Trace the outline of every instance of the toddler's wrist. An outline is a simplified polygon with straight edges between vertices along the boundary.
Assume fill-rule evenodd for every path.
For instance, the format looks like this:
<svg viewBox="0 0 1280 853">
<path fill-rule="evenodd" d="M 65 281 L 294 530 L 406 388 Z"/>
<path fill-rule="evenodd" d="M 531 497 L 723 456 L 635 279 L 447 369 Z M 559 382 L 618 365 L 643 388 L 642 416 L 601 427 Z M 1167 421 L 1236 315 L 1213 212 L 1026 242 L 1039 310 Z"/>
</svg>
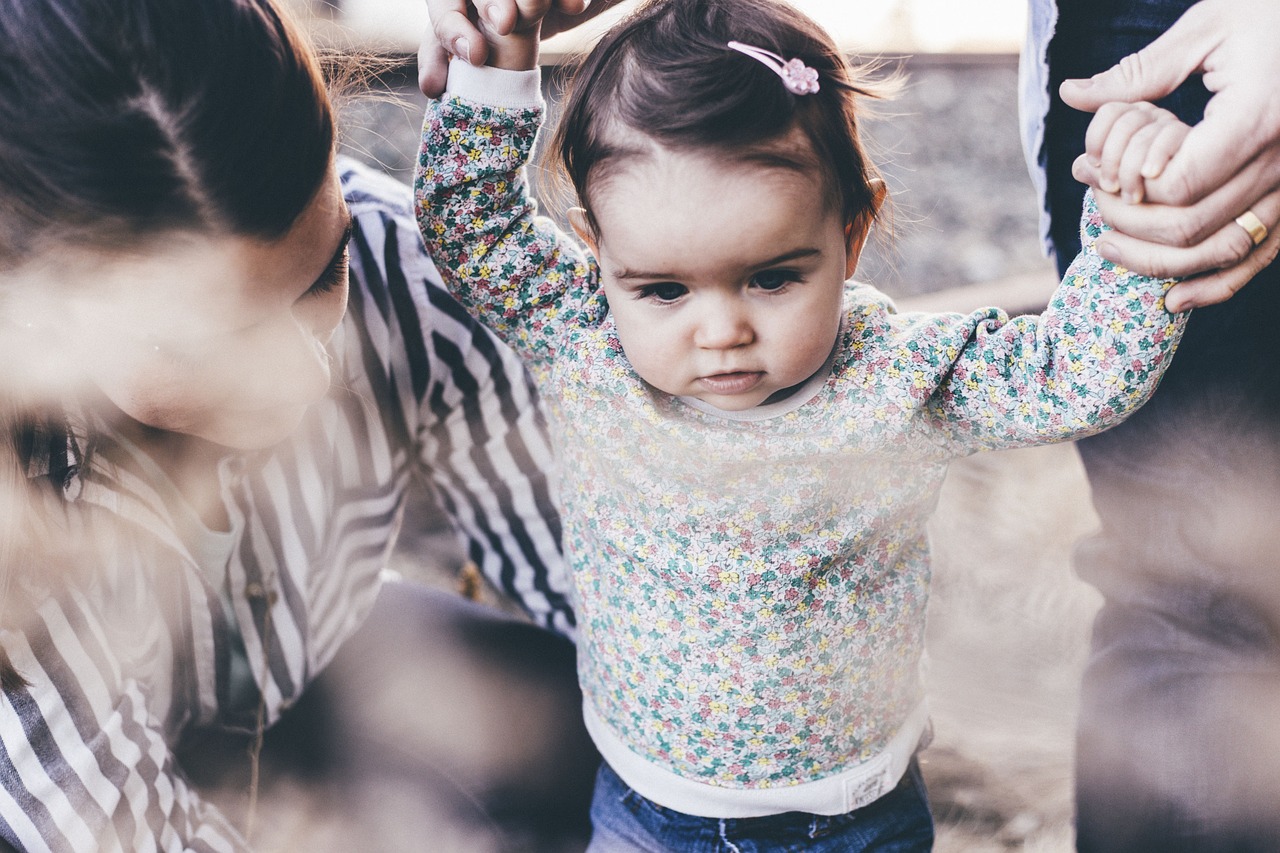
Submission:
<svg viewBox="0 0 1280 853">
<path fill-rule="evenodd" d="M 483 28 L 489 49 L 486 64 L 491 67 L 508 70 L 521 71 L 533 70 L 538 67 L 540 32 L 540 24 L 534 24 L 531 30 L 512 33 L 506 36 L 496 35 L 486 27 Z"/>
<path fill-rule="evenodd" d="M 540 86 L 540 73 L 538 69 L 522 70 L 503 69 L 486 65 L 478 67 L 456 58 L 450 62 L 445 95 L 488 106 L 514 110 L 536 109 L 542 106 Z"/>
</svg>

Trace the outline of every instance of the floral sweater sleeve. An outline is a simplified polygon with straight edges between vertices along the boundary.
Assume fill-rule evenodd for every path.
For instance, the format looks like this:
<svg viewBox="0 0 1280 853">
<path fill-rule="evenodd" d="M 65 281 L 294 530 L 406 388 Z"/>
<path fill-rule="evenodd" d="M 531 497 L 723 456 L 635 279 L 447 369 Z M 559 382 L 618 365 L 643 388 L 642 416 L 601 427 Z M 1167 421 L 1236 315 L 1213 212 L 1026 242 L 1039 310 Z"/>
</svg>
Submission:
<svg viewBox="0 0 1280 853">
<path fill-rule="evenodd" d="M 538 216 L 536 202 L 529 198 L 523 170 L 543 113 L 536 92 L 537 72 L 508 72 L 473 68 L 455 63 L 450 72 L 450 91 L 427 107 L 415 184 L 416 215 L 426 243 L 451 293 L 529 361 L 539 381 L 574 328 L 595 326 L 607 313 L 594 258 L 546 217 Z M 535 84 L 532 92 L 495 104 L 485 87 L 494 80 Z"/>
<path fill-rule="evenodd" d="M 1188 314 L 1171 315 L 1164 307 L 1163 293 L 1173 282 L 1145 277 L 1103 259 L 1096 251 L 1095 242 L 1106 228 L 1089 193 L 1081 219 L 1082 249 L 1042 314 L 1010 318 L 1000 309 L 984 309 L 968 315 L 903 315 L 894 321 L 908 328 L 906 357 L 921 367 L 919 355 L 932 353 L 941 373 L 923 410 L 931 428 L 956 453 L 1079 438 L 1117 424 L 1140 406 L 1152 395 L 1181 337 Z"/>
</svg>

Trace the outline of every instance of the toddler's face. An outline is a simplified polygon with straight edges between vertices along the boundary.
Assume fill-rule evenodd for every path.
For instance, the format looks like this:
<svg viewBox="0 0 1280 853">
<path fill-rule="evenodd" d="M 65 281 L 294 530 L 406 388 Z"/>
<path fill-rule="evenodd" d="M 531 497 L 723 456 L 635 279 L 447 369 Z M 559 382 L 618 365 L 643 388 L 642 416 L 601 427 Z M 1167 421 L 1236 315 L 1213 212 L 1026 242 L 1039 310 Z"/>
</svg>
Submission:
<svg viewBox="0 0 1280 853">
<path fill-rule="evenodd" d="M 598 256 L 606 295 L 625 354 L 640 377 L 660 390 L 673 395 L 693 397 L 724 410 L 741 411 L 781 398 L 824 366 L 838 333 L 844 279 L 852 275 L 865 232 L 858 224 L 848 232 L 817 172 L 720 159 L 707 152 L 678 152 L 649 145 L 648 152 L 614 168 L 592 195 L 599 234 L 587 235 L 580 219 L 574 223 Z"/>
</svg>

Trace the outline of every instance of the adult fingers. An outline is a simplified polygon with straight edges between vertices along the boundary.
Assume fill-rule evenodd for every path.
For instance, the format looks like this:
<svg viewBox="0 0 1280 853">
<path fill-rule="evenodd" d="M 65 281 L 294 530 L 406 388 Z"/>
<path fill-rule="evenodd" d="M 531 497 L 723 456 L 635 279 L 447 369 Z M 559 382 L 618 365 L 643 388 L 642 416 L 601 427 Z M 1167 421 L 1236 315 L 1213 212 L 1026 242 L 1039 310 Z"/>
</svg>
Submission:
<svg viewBox="0 0 1280 853">
<path fill-rule="evenodd" d="M 436 41 L 448 53 L 473 65 L 482 65 L 487 57 L 487 43 L 482 33 L 466 12 L 467 4 L 453 0 L 439 0 L 428 4 L 431 9 L 431 22 Z"/>
<path fill-rule="evenodd" d="M 1144 204 L 1127 204 L 1117 195 L 1103 191 L 1097 192 L 1099 208 L 1105 221 L 1117 231 L 1148 242 L 1178 247 L 1194 246 L 1221 229 L 1278 187 L 1270 158 L 1261 158 L 1253 162 L 1203 198 L 1186 207 L 1161 203 L 1151 188 L 1154 181 L 1146 181 Z M 1073 174 L 1076 179 L 1098 189 L 1101 181 L 1097 166 L 1083 155 L 1073 163 Z"/>
<path fill-rule="evenodd" d="M 466 0 L 427 0 L 431 26 L 423 38 L 418 52 L 419 88 L 427 97 L 439 97 L 446 87 L 449 58 L 456 57 L 475 65 L 482 65 L 488 58 L 488 43 L 481 29 L 481 25 L 499 35 L 507 35 L 515 28 L 521 15 L 520 0 L 487 0 L 477 9 L 469 6 Z M 575 15 L 583 13 L 592 0 L 535 0 L 534 5 L 539 16 L 551 2 L 551 14 Z M 602 0 L 602 11 L 617 0 Z M 543 27 L 544 35 L 550 34 Z M 583 20 L 592 16 L 584 15 Z"/>
<path fill-rule="evenodd" d="M 1166 33 L 1142 51 L 1125 58 L 1113 68 L 1085 82 L 1065 82 L 1059 91 L 1068 104 L 1083 110 L 1097 110 L 1108 100 L 1152 100 L 1164 95 L 1194 72 L 1203 72 L 1203 84 L 1212 94 L 1203 120 L 1195 126 L 1158 179 L 1147 183 L 1146 198 L 1185 208 L 1204 197 L 1268 149 L 1280 148 L 1280 99 L 1275 98 L 1275 80 L 1280 77 L 1280 52 L 1273 36 L 1280 27 L 1280 4 L 1270 0 L 1199 0 Z M 1280 173 L 1270 185 L 1280 185 Z"/>
<path fill-rule="evenodd" d="M 1088 79 L 1072 79 L 1064 81 L 1059 91 L 1064 102 L 1076 109 L 1094 113 L 1108 102 L 1119 101 L 1132 102 L 1157 100 L 1173 91 L 1191 74 L 1199 70 L 1205 58 L 1221 40 L 1212 17 L 1193 6 L 1159 37 L 1142 50 L 1121 59 L 1115 66 Z"/>
<path fill-rule="evenodd" d="M 423 35 L 418 52 L 418 81 L 420 90 L 429 98 L 439 98 L 443 93 L 447 80 L 448 63 L 450 55 L 439 42 L 432 27 L 428 27 Z"/>
<path fill-rule="evenodd" d="M 1280 104 L 1274 96 L 1274 91 L 1258 91 L 1251 84 L 1249 92 L 1239 88 L 1219 93 L 1211 100 L 1204 119 L 1192 129 L 1159 178 L 1148 183 L 1148 197 L 1173 205 L 1187 205 L 1203 197 L 1254 161 L 1264 157 L 1270 165 L 1270 175 L 1264 176 L 1270 186 L 1280 185 Z"/>
<path fill-rule="evenodd" d="M 514 0 L 483 0 L 476 4 L 478 15 L 482 20 L 480 25 L 497 35 L 504 36 L 510 34 L 514 28 L 520 15 L 519 3 Z"/>
<path fill-rule="evenodd" d="M 1246 229 L 1233 220 L 1203 240 L 1191 246 L 1173 246 L 1141 240 L 1114 229 L 1102 235 L 1097 242 L 1097 252 L 1109 260 L 1147 275 L 1159 277 L 1177 277 L 1198 276 L 1217 271 L 1225 272 L 1244 268 L 1261 269 L 1250 266 L 1266 254 L 1265 245 L 1256 247 Z M 1256 203 L 1252 210 L 1270 234 L 1280 232 L 1280 192 L 1272 192 Z M 1108 208 L 1122 209 L 1132 207 L 1104 194 L 1097 194 L 1099 211 L 1105 221 L 1110 222 Z M 1218 277 L 1214 281 L 1219 285 L 1231 278 Z"/>
<path fill-rule="evenodd" d="M 1211 305 L 1226 301 L 1251 281 L 1260 271 L 1273 262 L 1280 251 L 1280 233 L 1271 233 L 1267 239 L 1239 263 L 1231 267 L 1178 282 L 1166 294 L 1166 307 L 1175 312 Z"/>
</svg>

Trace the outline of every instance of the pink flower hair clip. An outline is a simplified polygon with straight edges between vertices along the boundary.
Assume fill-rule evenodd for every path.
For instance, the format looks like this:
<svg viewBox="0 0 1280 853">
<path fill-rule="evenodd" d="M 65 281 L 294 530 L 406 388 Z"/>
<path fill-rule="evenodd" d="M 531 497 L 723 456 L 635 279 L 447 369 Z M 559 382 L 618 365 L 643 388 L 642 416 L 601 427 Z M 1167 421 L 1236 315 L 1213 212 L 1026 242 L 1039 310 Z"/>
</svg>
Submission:
<svg viewBox="0 0 1280 853">
<path fill-rule="evenodd" d="M 819 75 L 817 70 L 810 67 L 797 57 L 786 61 L 777 54 L 765 49 L 735 41 L 729 41 L 727 47 L 755 59 L 776 73 L 781 79 L 785 88 L 795 95 L 813 94 L 819 92 Z"/>
</svg>

